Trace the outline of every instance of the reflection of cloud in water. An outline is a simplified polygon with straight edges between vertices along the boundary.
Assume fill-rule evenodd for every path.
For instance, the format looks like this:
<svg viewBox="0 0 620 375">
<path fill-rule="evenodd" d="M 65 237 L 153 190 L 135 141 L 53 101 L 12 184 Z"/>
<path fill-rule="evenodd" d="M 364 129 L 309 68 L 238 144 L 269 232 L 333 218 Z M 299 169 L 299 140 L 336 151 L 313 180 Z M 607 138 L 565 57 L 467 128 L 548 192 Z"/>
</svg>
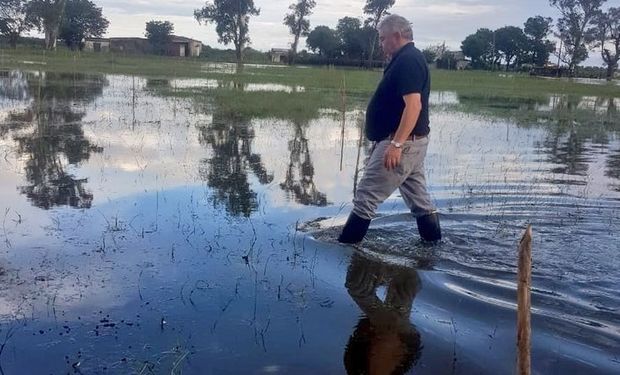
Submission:
<svg viewBox="0 0 620 375">
<path fill-rule="evenodd" d="M 217 88 L 220 86 L 220 82 L 215 79 L 175 79 L 170 81 L 170 87 L 180 89 L 193 88 Z"/>
<path fill-rule="evenodd" d="M 154 87 L 166 87 L 172 89 L 214 89 L 218 88 L 229 89 L 237 89 L 249 92 L 264 92 L 262 91 L 272 92 L 301 93 L 306 91 L 305 87 L 271 83 L 248 83 L 240 84 L 223 80 L 209 79 L 175 79 L 171 80 L 149 80 L 147 84 Z"/>
<path fill-rule="evenodd" d="M 233 74 L 237 73 L 237 63 L 217 63 L 209 63 L 203 64 L 202 69 L 203 72 L 214 73 Z M 258 69 L 275 68 L 289 68 L 288 65 L 279 65 L 259 64 L 245 63 L 244 66 L 246 68 L 254 68 Z M 245 71 L 246 74 L 251 74 L 251 72 Z"/>
</svg>

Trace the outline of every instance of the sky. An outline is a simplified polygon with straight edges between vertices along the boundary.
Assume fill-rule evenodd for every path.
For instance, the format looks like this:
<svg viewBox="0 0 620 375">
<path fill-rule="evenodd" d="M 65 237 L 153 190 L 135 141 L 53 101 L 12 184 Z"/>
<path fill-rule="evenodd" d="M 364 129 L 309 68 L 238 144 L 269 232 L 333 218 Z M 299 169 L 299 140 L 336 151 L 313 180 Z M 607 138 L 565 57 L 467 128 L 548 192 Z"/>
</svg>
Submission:
<svg viewBox="0 0 620 375">
<path fill-rule="evenodd" d="M 529 16 L 541 15 L 558 19 L 558 12 L 550 6 L 548 0 L 397 0 L 391 12 L 404 16 L 412 22 L 414 30 L 414 38 L 418 46 L 425 47 L 433 44 L 444 43 L 451 49 L 458 50 L 463 39 L 468 35 L 483 27 L 494 29 L 507 25 L 522 26 Z M 150 20 L 168 20 L 174 24 L 175 34 L 193 38 L 211 46 L 220 47 L 213 25 L 201 25 L 193 18 L 193 11 L 205 4 L 205 0 L 91 0 L 103 9 L 104 16 L 110 21 L 107 37 L 136 36 L 144 36 L 145 23 Z M 274 48 L 288 48 L 292 39 L 282 21 L 291 3 L 297 0 L 254 0 L 261 13 L 250 21 L 251 47 L 265 51 Z M 335 27 L 339 19 L 346 16 L 363 17 L 362 10 L 366 0 L 316 0 L 317 4 L 310 19 L 312 28 L 319 25 Z M 591 58 L 585 63 L 591 65 L 601 65 L 600 52 L 591 52 Z M 620 0 L 607 0 L 607 6 L 620 7 Z M 300 45 L 300 49 L 306 48 L 303 40 Z"/>
</svg>

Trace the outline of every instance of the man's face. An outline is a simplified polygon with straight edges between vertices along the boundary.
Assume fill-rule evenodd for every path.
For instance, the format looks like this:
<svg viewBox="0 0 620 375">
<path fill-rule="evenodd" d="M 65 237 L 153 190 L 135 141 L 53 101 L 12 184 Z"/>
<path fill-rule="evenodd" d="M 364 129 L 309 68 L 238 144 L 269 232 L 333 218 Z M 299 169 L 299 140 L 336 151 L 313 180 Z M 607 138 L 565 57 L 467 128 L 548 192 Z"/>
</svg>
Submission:
<svg viewBox="0 0 620 375">
<path fill-rule="evenodd" d="M 382 49 L 384 53 L 387 57 L 391 57 L 398 49 L 400 45 L 400 37 L 401 39 L 400 33 L 396 32 L 388 32 L 382 28 L 379 32 L 379 39 Z"/>
</svg>

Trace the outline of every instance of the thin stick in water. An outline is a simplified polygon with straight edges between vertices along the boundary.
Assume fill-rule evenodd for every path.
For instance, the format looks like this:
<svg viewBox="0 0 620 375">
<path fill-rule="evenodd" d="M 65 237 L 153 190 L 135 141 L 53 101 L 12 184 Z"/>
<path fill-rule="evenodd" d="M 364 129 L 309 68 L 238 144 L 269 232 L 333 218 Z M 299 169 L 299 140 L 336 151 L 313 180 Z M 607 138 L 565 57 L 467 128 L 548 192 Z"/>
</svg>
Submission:
<svg viewBox="0 0 620 375">
<path fill-rule="evenodd" d="M 342 113 L 342 120 L 341 139 L 340 162 L 340 171 L 344 170 L 343 169 L 343 165 L 344 143 L 345 134 L 346 116 L 346 77 L 347 76 L 343 75 L 343 83 L 341 91 Z"/>
</svg>

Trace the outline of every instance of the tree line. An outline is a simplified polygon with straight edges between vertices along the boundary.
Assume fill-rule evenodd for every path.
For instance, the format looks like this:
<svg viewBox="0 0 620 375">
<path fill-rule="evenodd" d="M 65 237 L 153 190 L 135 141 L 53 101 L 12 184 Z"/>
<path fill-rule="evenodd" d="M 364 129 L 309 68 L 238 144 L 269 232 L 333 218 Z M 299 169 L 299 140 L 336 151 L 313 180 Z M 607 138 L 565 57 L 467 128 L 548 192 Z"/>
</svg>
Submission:
<svg viewBox="0 0 620 375">
<path fill-rule="evenodd" d="M 518 69 L 524 66 L 545 66 L 553 53 L 572 75 L 577 66 L 587 59 L 591 51 L 599 51 L 606 67 L 608 78 L 612 78 L 620 60 L 620 7 L 602 8 L 608 0 L 549 0 L 549 5 L 560 11 L 558 20 L 540 16 L 530 17 L 523 26 L 505 26 L 495 30 L 481 28 L 464 39 L 460 50 L 469 60 L 473 69 Z M 369 67 L 380 58 L 377 28 L 380 21 L 394 5 L 395 0 L 367 0 L 361 11 L 363 17 L 342 17 L 334 30 L 322 24 L 311 29 L 309 19 L 316 5 L 316 0 L 294 0 L 282 21 L 293 37 L 288 60 L 292 63 L 298 60 L 299 40 L 305 36 L 308 49 L 323 59 L 355 62 L 358 66 L 362 61 Z M 61 39 L 71 48 L 82 48 L 84 38 L 102 36 L 110 23 L 103 17 L 101 9 L 89 0 L 0 0 L 0 33 L 8 38 L 10 45 L 15 46 L 20 35 L 34 28 L 45 33 L 45 48 L 55 48 L 56 40 Z M 198 22 L 215 24 L 218 42 L 226 45 L 233 44 L 237 62 L 242 65 L 244 51 L 250 42 L 250 18 L 261 13 L 252 0 L 208 0 L 203 7 L 194 11 L 194 17 Z M 147 24 L 147 36 L 156 50 L 161 50 L 173 29 L 169 21 L 152 21 Z M 427 59 L 447 68 L 453 68 L 456 60 L 443 45 L 426 48 L 424 52 Z M 551 36 L 559 40 L 559 44 L 550 40 Z"/>
<path fill-rule="evenodd" d="M 366 60 L 369 66 L 378 55 L 377 41 L 378 37 L 376 26 L 394 4 L 396 0 L 367 0 L 363 9 L 363 14 L 367 17 L 363 23 L 359 18 L 345 17 L 339 20 L 337 28 L 333 30 L 326 26 L 319 26 L 310 31 L 309 17 L 316 5 L 316 0 L 297 0 L 289 6 L 289 12 L 284 16 L 283 21 L 293 38 L 289 55 L 289 62 L 293 63 L 298 56 L 298 47 L 300 38 L 307 37 L 307 44 L 310 49 L 324 57 L 331 58 L 344 58 L 360 60 Z M 215 24 L 219 42 L 225 45 L 233 43 L 236 53 L 237 61 L 240 65 L 243 60 L 243 52 L 246 45 L 250 42 L 249 33 L 249 21 L 251 16 L 260 15 L 260 9 L 256 8 L 253 0 L 214 0 L 206 2 L 205 6 L 195 10 L 194 15 L 198 23 L 211 23 Z"/>
<path fill-rule="evenodd" d="M 564 62 L 570 75 L 574 75 L 576 68 L 589 57 L 589 53 L 593 51 L 599 52 L 607 69 L 607 79 L 612 78 L 620 60 L 620 7 L 602 8 L 607 0 L 549 0 L 550 5 L 558 10 L 560 15 L 556 22 L 551 18 L 539 16 L 529 18 L 522 28 L 514 26 L 506 26 L 493 31 L 487 28 L 481 28 L 465 38 L 461 45 L 462 53 L 471 59 L 472 67 L 478 69 L 497 69 L 503 65 L 506 70 L 512 69 L 516 70 L 523 66 L 545 66 L 553 53 L 559 64 Z M 549 41 L 550 36 L 555 36 L 559 43 Z M 432 49 L 426 53 L 431 55 Z"/>
<path fill-rule="evenodd" d="M 6 37 L 12 47 L 16 47 L 18 41 L 21 35 L 31 30 L 37 30 L 45 34 L 45 49 L 54 49 L 59 38 L 71 49 L 81 49 L 85 38 L 102 36 L 106 31 L 110 22 L 102 15 L 102 9 L 89 0 L 0 0 L 0 34 Z"/>
</svg>

